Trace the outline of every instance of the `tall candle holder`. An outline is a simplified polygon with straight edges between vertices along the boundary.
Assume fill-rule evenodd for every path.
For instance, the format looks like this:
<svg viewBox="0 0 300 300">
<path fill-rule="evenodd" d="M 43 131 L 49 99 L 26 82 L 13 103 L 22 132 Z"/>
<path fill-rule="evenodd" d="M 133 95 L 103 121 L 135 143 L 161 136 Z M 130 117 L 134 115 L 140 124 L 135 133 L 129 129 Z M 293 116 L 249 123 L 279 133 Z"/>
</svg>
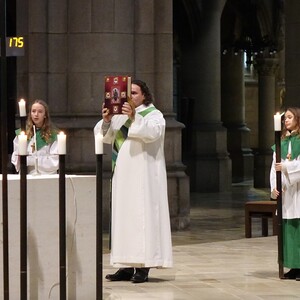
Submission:
<svg viewBox="0 0 300 300">
<path fill-rule="evenodd" d="M 27 300 L 27 162 L 27 155 L 21 154 L 20 157 L 20 300 Z"/>
<path fill-rule="evenodd" d="M 96 167 L 96 286 L 97 284 L 96 291 L 96 299 L 101 300 L 103 292 L 103 260 L 102 256 L 103 248 L 103 240 L 102 219 L 103 203 L 102 176 L 103 154 L 96 154 L 96 158 L 97 162 Z"/>
<path fill-rule="evenodd" d="M 27 299 L 27 146 L 26 125 L 26 103 L 22 98 L 19 103 L 19 107 L 21 128 L 21 136 L 18 137 L 19 141 L 20 172 L 20 299 L 24 300 Z"/>
<path fill-rule="evenodd" d="M 8 181 L 7 177 L 8 173 L 7 168 L 8 157 L 7 140 L 7 124 L 8 126 L 7 117 L 7 99 L 7 68 L 6 45 L 6 0 L 0 2 L 0 18 L 1 22 L 0 31 L 1 37 L 0 41 L 1 57 L 1 70 L 0 93 L 1 123 L 1 146 L 2 188 L 2 203 L 3 241 L 3 299 L 5 300 L 9 299 L 9 247 L 8 224 Z"/>
<path fill-rule="evenodd" d="M 278 257 L 279 277 L 280 279 L 284 278 L 283 257 L 283 243 L 282 220 L 282 186 L 281 171 L 276 171 L 276 188 L 279 193 L 279 194 L 277 198 L 277 208 L 278 230 L 278 235 L 277 239 L 278 245 Z M 282 116 L 277 113 L 274 117 L 275 140 L 276 163 L 280 163 L 281 161 L 281 117 Z"/>
<path fill-rule="evenodd" d="M 60 283 L 60 300 L 66 300 L 66 200 L 65 177 L 65 154 L 59 154 L 59 261 L 60 267 L 59 265 Z"/>
</svg>

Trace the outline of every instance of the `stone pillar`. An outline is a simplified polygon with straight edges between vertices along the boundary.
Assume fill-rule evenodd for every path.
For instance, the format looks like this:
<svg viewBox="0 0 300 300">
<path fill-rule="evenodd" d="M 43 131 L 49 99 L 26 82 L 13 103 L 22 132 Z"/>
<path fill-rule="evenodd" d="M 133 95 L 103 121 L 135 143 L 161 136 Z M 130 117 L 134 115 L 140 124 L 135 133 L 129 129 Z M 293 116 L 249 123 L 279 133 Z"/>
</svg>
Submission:
<svg viewBox="0 0 300 300">
<path fill-rule="evenodd" d="M 222 11 L 225 1 L 214 0 L 203 3 L 205 12 L 199 26 L 199 30 L 198 37 L 194 44 L 186 45 L 182 47 L 182 78 L 184 79 L 182 83 L 182 93 L 184 97 L 195 99 L 194 108 L 191 123 L 191 144 L 188 156 L 188 166 L 191 183 L 191 188 L 193 192 L 218 191 L 225 191 L 231 189 L 231 162 L 228 155 L 227 148 L 227 130 L 222 126 L 221 119 L 221 100 L 220 93 L 221 89 L 220 78 L 221 80 L 220 72 L 221 68 L 220 63 L 220 21 Z"/>
<path fill-rule="evenodd" d="M 232 162 L 232 182 L 240 182 L 246 180 L 252 179 L 253 175 L 253 158 L 252 151 L 250 148 L 250 132 L 245 123 L 245 99 L 244 76 L 244 61 L 243 52 L 236 54 L 232 51 L 230 51 L 222 56 L 221 63 L 222 64 L 221 71 L 221 77 L 222 119 L 223 123 L 227 130 L 227 146 Z"/>
<path fill-rule="evenodd" d="M 275 141 L 274 134 L 274 115 L 276 111 L 275 96 L 276 85 L 275 74 L 278 67 L 278 59 L 274 58 L 262 58 L 256 60 L 256 66 L 258 73 L 258 92 L 259 110 L 258 112 L 259 116 L 258 120 L 259 120 L 258 132 L 259 136 L 257 153 L 255 154 L 254 163 L 254 188 L 265 188 L 269 187 L 270 181 L 269 176 L 273 152 L 271 148 Z"/>
<path fill-rule="evenodd" d="M 300 13 L 296 13 L 300 11 L 300 1 L 292 0 L 287 0 L 284 2 L 285 6 L 285 54 L 286 60 L 285 58 L 286 85 L 285 106 L 295 106 L 299 107 L 300 83 L 299 65 L 300 47 L 300 37 L 298 33 L 300 28 Z"/>
<path fill-rule="evenodd" d="M 173 110 L 173 21 L 173 13 L 172 0 L 166 0 L 162 1 L 154 1 L 155 16 L 154 23 L 154 81 L 156 100 L 159 107 L 163 112 L 166 120 L 167 128 L 166 126 L 165 149 L 168 178 L 168 188 L 172 229 L 183 229 L 189 226 L 190 221 L 189 217 L 190 205 L 190 194 L 189 179 L 185 172 L 186 167 L 182 164 L 182 131 L 185 126 L 176 120 L 176 116 Z"/>
<path fill-rule="evenodd" d="M 182 144 L 181 146 L 183 124 L 176 121 L 173 111 L 173 30 L 172 18 L 173 14 L 171 0 L 157 1 L 149 1 L 139 0 L 135 2 L 135 35 L 134 39 L 135 59 L 134 69 L 135 77 L 146 81 L 153 91 L 155 100 L 155 104 L 164 114 L 167 123 L 165 141 L 166 164 L 167 166 L 169 203 L 171 219 L 171 224 L 173 229 L 182 229 L 188 227 L 190 222 L 189 216 L 190 204 L 189 179 L 185 172 L 186 167 L 182 164 Z"/>
</svg>

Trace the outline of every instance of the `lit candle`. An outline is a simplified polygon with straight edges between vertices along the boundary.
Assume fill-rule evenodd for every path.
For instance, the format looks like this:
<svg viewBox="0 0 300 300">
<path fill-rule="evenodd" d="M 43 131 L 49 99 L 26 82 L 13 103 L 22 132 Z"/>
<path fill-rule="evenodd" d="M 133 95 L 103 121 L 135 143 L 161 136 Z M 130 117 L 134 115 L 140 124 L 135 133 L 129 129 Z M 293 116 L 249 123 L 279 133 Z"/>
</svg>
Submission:
<svg viewBox="0 0 300 300">
<path fill-rule="evenodd" d="M 27 155 L 27 136 L 23 130 L 18 136 L 19 147 L 18 150 L 19 155 Z"/>
<path fill-rule="evenodd" d="M 20 117 L 25 117 L 27 115 L 26 112 L 26 104 L 24 100 L 25 99 L 21 99 L 19 102 L 19 111 Z"/>
<path fill-rule="evenodd" d="M 66 153 L 66 134 L 65 136 L 64 132 L 60 132 L 57 136 L 58 146 L 58 154 L 61 155 L 65 155 Z"/>
<path fill-rule="evenodd" d="M 277 112 L 275 116 L 274 114 L 274 130 L 277 131 L 281 131 L 281 117 L 280 113 Z"/>
<path fill-rule="evenodd" d="M 95 136 L 95 154 L 103 154 L 103 135 L 101 133 L 97 133 Z"/>
</svg>

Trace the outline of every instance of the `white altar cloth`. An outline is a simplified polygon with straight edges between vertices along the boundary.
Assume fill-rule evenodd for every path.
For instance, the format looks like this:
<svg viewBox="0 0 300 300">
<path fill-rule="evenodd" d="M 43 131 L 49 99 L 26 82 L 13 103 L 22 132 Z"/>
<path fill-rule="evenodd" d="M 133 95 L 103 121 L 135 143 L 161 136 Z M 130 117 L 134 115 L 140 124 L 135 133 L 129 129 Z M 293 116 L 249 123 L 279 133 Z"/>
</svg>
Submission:
<svg viewBox="0 0 300 300">
<path fill-rule="evenodd" d="M 27 279 L 28 299 L 59 299 L 59 175 L 41 175 L 37 176 L 27 175 Z M 67 234 L 66 241 L 67 252 L 66 257 L 67 277 L 66 281 L 67 291 L 67 299 L 96 299 L 96 176 L 86 176 L 66 175 L 66 230 Z M 20 299 L 20 175 L 8 174 L 8 211 L 9 233 L 9 293 L 10 299 Z M 1 222 L 0 287 L 0 299 L 3 294 L 3 231 L 2 208 L 2 175 L 0 175 L 1 183 L 0 189 L 1 195 L 0 216 Z"/>
</svg>

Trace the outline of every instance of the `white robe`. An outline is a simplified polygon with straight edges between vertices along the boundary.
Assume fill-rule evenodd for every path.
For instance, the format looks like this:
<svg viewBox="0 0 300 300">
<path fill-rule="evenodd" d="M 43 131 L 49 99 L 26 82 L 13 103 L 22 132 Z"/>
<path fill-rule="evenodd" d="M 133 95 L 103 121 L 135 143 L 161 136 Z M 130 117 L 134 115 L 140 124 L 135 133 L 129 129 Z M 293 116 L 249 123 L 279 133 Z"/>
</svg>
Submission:
<svg viewBox="0 0 300 300">
<path fill-rule="evenodd" d="M 173 263 L 169 209 L 168 205 L 167 182 L 164 153 L 165 118 L 159 110 L 154 110 L 143 117 L 138 112 L 145 110 L 147 106 L 141 105 L 136 110 L 135 120 L 129 128 L 128 135 L 119 152 L 112 180 L 112 217 L 111 264 L 116 267 L 128 266 L 137 267 L 172 267 Z M 116 133 L 127 119 L 127 115 L 114 115 L 111 124 L 103 140 L 106 143 L 113 144 Z M 102 120 L 97 123 L 94 129 L 94 135 L 102 131 Z"/>
<path fill-rule="evenodd" d="M 281 160 L 285 170 L 281 172 L 282 176 L 282 215 L 283 219 L 291 219 L 300 218 L 300 156 L 295 159 L 291 161 L 287 160 Z M 276 171 L 275 169 L 276 155 L 274 151 L 272 167 L 271 168 L 270 176 L 271 192 L 276 186 Z"/>
<path fill-rule="evenodd" d="M 35 174 L 35 161 L 37 156 L 37 160 L 38 172 L 41 174 L 56 174 L 59 168 L 58 145 L 57 141 L 43 147 L 36 152 L 32 152 L 32 147 L 31 147 L 34 142 L 34 137 L 28 142 L 27 149 L 28 154 L 27 159 L 27 166 L 28 174 Z M 16 136 L 13 142 L 13 151 L 11 159 L 12 164 L 14 165 L 17 172 L 19 172 L 20 168 L 20 162 L 18 154 L 18 150 L 19 146 L 18 137 Z"/>
</svg>

